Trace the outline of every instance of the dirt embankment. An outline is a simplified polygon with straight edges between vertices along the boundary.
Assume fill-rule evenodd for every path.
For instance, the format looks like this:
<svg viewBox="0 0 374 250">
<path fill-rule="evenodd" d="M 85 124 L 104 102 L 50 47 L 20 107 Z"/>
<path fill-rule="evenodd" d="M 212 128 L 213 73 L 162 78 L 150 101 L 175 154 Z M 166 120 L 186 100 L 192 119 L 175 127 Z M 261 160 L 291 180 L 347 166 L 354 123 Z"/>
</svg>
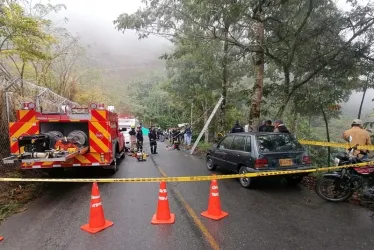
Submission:
<svg viewBox="0 0 374 250">
<path fill-rule="evenodd" d="M 0 222 L 9 216 L 15 213 L 25 210 L 25 205 L 30 201 L 40 196 L 41 196 L 44 185 L 41 183 L 17 182 L 0 182 Z M 21 171 L 18 166 L 6 165 L 0 165 L 0 177 L 11 178 L 37 178 L 46 177 L 47 174 L 37 170 L 27 171 Z"/>
</svg>

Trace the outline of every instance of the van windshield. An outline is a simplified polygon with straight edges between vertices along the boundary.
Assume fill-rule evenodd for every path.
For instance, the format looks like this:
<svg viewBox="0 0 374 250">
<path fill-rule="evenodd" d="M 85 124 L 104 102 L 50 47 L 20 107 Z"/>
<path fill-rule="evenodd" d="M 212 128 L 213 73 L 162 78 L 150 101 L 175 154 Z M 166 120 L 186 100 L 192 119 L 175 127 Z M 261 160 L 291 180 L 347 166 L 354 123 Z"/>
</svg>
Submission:
<svg viewBox="0 0 374 250">
<path fill-rule="evenodd" d="M 284 133 L 280 133 L 278 134 L 260 134 L 256 136 L 257 143 L 259 151 L 264 153 L 269 152 L 274 152 L 295 151 L 303 151 L 304 149 L 302 145 L 292 136 L 294 135 Z"/>
</svg>

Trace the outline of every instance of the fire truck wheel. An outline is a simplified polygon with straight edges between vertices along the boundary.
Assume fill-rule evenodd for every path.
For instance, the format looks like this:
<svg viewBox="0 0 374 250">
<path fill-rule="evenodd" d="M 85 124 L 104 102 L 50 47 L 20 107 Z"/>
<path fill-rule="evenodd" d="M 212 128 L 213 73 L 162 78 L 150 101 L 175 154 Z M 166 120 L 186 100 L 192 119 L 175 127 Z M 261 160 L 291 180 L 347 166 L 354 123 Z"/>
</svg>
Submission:
<svg viewBox="0 0 374 250">
<path fill-rule="evenodd" d="M 113 161 L 110 165 L 110 168 L 111 166 L 110 170 L 112 174 L 116 173 L 118 171 L 117 160 L 115 157 Z"/>
<path fill-rule="evenodd" d="M 119 148 L 119 146 L 117 142 L 116 147 L 116 152 L 117 152 L 116 154 L 117 160 L 123 160 L 125 157 L 125 149 L 123 149 L 120 153 Z"/>
<path fill-rule="evenodd" d="M 126 150 L 124 150 L 123 149 L 122 154 L 120 158 L 120 159 L 124 160 L 122 159 L 125 159 L 126 154 Z"/>
<path fill-rule="evenodd" d="M 118 170 L 117 162 L 118 164 L 117 158 L 118 148 L 116 144 L 115 150 L 113 154 L 113 161 L 110 165 L 110 169 L 113 174 L 117 172 Z"/>
</svg>

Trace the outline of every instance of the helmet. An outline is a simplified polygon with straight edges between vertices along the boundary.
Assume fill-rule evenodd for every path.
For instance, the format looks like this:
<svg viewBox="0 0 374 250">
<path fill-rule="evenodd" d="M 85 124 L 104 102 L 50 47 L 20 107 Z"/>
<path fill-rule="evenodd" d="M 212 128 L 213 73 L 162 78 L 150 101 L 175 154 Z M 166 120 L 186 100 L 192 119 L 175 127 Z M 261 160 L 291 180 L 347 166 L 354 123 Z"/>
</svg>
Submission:
<svg viewBox="0 0 374 250">
<path fill-rule="evenodd" d="M 131 125 L 131 128 L 135 128 L 135 125 Z"/>
<path fill-rule="evenodd" d="M 352 123 L 352 125 L 362 125 L 363 124 L 362 120 L 358 119 L 354 119 Z"/>
</svg>

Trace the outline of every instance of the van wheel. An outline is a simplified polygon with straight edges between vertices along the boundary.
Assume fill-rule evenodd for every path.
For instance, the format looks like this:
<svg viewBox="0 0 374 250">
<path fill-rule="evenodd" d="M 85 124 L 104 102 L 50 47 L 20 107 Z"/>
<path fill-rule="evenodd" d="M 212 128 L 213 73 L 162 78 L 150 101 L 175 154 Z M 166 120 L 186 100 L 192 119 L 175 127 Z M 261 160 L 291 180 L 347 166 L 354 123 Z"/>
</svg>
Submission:
<svg viewBox="0 0 374 250">
<path fill-rule="evenodd" d="M 246 188 L 251 188 L 253 185 L 253 177 L 244 177 L 239 179 L 241 185 Z M 245 166 L 241 166 L 239 170 L 239 174 L 244 174 L 249 173 L 249 172 Z"/>
<path fill-rule="evenodd" d="M 213 171 L 217 168 L 217 165 L 215 165 L 211 157 L 208 155 L 206 159 L 206 165 L 208 170 Z"/>
</svg>

